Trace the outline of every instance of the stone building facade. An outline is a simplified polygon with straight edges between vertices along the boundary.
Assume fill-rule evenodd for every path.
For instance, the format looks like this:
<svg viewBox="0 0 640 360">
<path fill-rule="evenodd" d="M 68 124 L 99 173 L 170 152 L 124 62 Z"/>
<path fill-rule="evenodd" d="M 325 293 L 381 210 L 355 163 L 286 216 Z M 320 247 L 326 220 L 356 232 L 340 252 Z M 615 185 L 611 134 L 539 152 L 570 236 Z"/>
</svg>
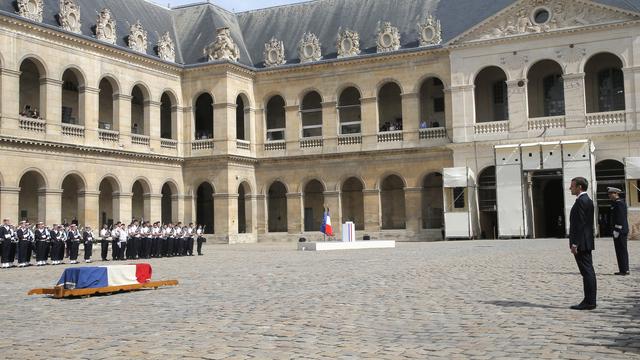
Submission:
<svg viewBox="0 0 640 360">
<path fill-rule="evenodd" d="M 594 181 L 602 235 L 606 233 L 606 186 L 623 186 L 636 232 L 640 225 L 639 116 L 640 96 L 640 1 L 499 0 L 486 5 L 476 1 L 399 0 L 387 2 L 368 0 L 321 0 L 235 14 L 207 3 L 168 9 L 141 0 L 101 2 L 102 8 L 87 0 L 21 0 L 0 4 L 0 209 L 2 217 L 57 223 L 75 218 L 91 226 L 132 218 L 203 223 L 215 239 L 229 243 L 318 238 L 324 207 L 328 207 L 337 232 L 344 221 L 354 221 L 359 235 L 417 241 L 462 237 L 560 236 L 570 199 L 566 185 L 567 175 L 583 171 Z M 471 175 L 463 186 L 447 178 L 461 168 Z M 548 159 L 554 148 L 564 156 L 556 166 Z M 583 154 L 589 162 L 573 164 L 569 154 Z M 462 222 L 468 222 L 466 235 L 456 232 Z"/>
</svg>

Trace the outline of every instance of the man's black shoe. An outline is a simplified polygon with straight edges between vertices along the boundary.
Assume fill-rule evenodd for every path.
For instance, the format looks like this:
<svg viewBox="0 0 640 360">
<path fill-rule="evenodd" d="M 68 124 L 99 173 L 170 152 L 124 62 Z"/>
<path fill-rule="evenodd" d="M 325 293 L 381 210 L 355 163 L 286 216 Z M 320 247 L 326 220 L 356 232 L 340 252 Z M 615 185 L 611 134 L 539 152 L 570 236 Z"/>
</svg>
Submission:
<svg viewBox="0 0 640 360">
<path fill-rule="evenodd" d="M 613 274 L 615 275 L 619 275 L 624 276 L 629 275 L 631 274 L 627 271 L 628 272 L 617 272 Z"/>
<path fill-rule="evenodd" d="M 596 308 L 596 305 L 594 304 L 586 304 L 582 303 L 580 304 L 571 306 L 570 308 L 574 310 L 592 310 Z"/>
</svg>

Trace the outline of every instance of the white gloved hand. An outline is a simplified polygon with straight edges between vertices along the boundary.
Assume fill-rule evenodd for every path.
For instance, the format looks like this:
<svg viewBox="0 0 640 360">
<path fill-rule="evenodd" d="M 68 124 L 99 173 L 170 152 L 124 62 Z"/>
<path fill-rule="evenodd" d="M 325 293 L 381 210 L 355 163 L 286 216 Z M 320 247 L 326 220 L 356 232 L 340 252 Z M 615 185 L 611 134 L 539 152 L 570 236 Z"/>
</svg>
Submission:
<svg viewBox="0 0 640 360">
<path fill-rule="evenodd" d="M 618 231 L 613 231 L 613 234 L 614 238 L 618 238 L 620 234 Z"/>
</svg>

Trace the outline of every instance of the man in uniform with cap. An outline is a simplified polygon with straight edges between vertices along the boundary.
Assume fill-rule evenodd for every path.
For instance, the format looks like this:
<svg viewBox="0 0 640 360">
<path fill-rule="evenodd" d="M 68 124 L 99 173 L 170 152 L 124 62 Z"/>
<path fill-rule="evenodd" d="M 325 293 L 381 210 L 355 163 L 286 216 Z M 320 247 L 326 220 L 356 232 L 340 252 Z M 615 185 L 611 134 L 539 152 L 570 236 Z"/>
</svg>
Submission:
<svg viewBox="0 0 640 360">
<path fill-rule="evenodd" d="M 629 230 L 627 216 L 627 206 L 624 200 L 620 196 L 623 190 L 613 187 L 608 187 L 607 190 L 609 199 L 612 201 L 611 210 L 611 224 L 615 249 L 619 271 L 614 274 L 617 275 L 629 275 L 629 266 L 627 246 L 627 238 Z"/>
<path fill-rule="evenodd" d="M 12 250 L 13 242 L 13 232 L 11 228 L 11 224 L 9 218 L 3 219 L 3 223 L 0 227 L 0 239 L 1 259 L 1 268 L 8 268 L 13 266 L 13 259 L 9 261 Z"/>
</svg>

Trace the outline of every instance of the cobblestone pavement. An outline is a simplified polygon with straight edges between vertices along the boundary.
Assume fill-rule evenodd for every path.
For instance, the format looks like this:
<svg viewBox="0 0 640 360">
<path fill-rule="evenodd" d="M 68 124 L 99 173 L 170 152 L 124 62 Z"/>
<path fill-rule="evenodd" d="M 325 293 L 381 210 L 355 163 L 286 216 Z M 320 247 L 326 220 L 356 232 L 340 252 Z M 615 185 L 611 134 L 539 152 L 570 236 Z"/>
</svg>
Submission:
<svg viewBox="0 0 640 360">
<path fill-rule="evenodd" d="M 566 359 L 640 359 L 640 242 L 630 242 L 631 277 L 610 276 L 616 269 L 612 240 L 598 240 L 594 257 L 598 279 L 598 308 L 590 312 L 571 311 L 567 307 L 582 300 L 582 282 L 565 240 L 474 241 L 425 243 L 399 243 L 396 249 L 331 252 L 295 252 L 295 244 L 213 245 L 205 247 L 205 257 L 153 259 L 154 279 L 180 279 L 180 286 L 80 299 L 58 300 L 42 296 L 25 296 L 30 288 L 54 285 L 63 267 L 0 270 L 0 357 L 10 359 L 65 358 L 109 359 L 122 358 L 284 359 L 288 358 L 467 359 L 561 358 Z"/>
</svg>

